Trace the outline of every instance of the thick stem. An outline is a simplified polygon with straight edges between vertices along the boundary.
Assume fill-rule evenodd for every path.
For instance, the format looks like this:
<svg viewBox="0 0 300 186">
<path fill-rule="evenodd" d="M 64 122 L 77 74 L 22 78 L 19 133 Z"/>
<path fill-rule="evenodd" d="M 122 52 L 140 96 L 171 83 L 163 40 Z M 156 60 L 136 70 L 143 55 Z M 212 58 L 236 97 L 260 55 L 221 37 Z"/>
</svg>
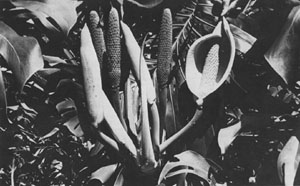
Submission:
<svg viewBox="0 0 300 186">
<path fill-rule="evenodd" d="M 163 87 L 165 88 L 159 89 L 159 106 L 160 106 L 159 108 L 161 128 L 161 131 L 166 130 L 166 126 L 165 122 L 166 123 L 165 119 L 166 113 L 167 98 L 168 92 L 167 87 Z"/>
<path fill-rule="evenodd" d="M 143 73 L 142 72 L 142 63 L 146 61 L 142 61 L 143 57 L 143 45 L 140 51 L 139 66 L 140 84 L 140 88 L 141 102 L 142 100 L 141 107 L 141 119 L 142 123 L 141 127 L 142 127 L 141 133 L 142 147 L 142 154 L 145 161 L 145 162 L 142 167 L 142 171 L 143 171 L 147 172 L 152 170 L 156 165 L 156 164 L 153 147 L 152 145 L 152 141 L 150 133 L 150 126 L 149 122 L 147 97 L 146 82 L 145 74 Z M 145 38 L 143 43 L 145 42 L 146 36 Z"/>
<path fill-rule="evenodd" d="M 183 173 L 183 174 L 178 175 L 177 186 L 187 186 L 186 179 L 187 173 Z M 185 166 L 186 169 L 189 167 Z"/>
<path fill-rule="evenodd" d="M 142 121 L 141 127 L 142 147 L 142 155 L 146 162 L 146 167 L 155 165 L 155 158 L 152 143 L 150 132 L 149 120 L 148 113 L 148 106 L 146 98 L 146 91 L 142 84 L 145 82 L 143 82 L 143 78 L 142 76 L 141 87 L 142 91 L 141 89 L 142 108 L 141 106 L 142 111 L 141 115 Z"/>
<path fill-rule="evenodd" d="M 173 134 L 177 132 L 177 124 L 178 126 L 180 125 L 176 123 L 175 112 L 175 107 L 174 105 L 172 91 L 173 91 L 172 84 L 169 84 L 167 88 L 166 89 L 166 97 L 167 101 L 165 107 L 165 114 L 164 119 L 165 123 L 166 139 L 173 135 Z M 182 145 L 177 143 L 173 145 L 169 148 L 167 153 L 169 153 L 173 154 L 177 152 L 179 152 L 179 148 L 183 146 Z"/>
<path fill-rule="evenodd" d="M 158 110 L 156 103 L 152 103 L 154 104 L 150 105 L 151 116 L 152 122 L 152 138 L 155 151 L 159 149 L 158 148 L 160 144 L 160 122 Z"/>
<path fill-rule="evenodd" d="M 119 152 L 120 152 L 120 150 L 117 143 L 112 139 L 108 136 L 102 132 L 99 132 L 99 136 L 101 139 L 102 140 L 116 151 Z"/>
<path fill-rule="evenodd" d="M 126 24 L 121 21 L 121 27 L 123 31 L 125 42 L 127 49 L 129 55 L 131 59 L 133 71 L 138 79 L 140 80 L 141 95 L 142 105 L 142 111 L 141 115 L 142 119 L 141 133 L 142 141 L 142 157 L 145 161 L 141 168 L 145 172 L 153 170 L 156 166 L 156 163 L 151 139 L 149 121 L 148 112 L 148 102 L 151 105 L 155 102 L 155 91 L 152 80 L 145 61 L 140 48 L 130 29 Z"/>
<path fill-rule="evenodd" d="M 15 186 L 14 177 L 16 168 L 15 163 L 15 159 L 12 160 L 11 171 L 11 186 Z"/>
<path fill-rule="evenodd" d="M 176 131 L 177 131 L 176 115 L 175 112 L 175 105 L 173 97 L 173 84 L 170 84 L 168 87 L 168 89 L 169 103 L 172 110 L 171 113 L 172 114 L 171 118 L 172 122 L 171 131 L 172 133 Z"/>
<path fill-rule="evenodd" d="M 203 112 L 201 111 L 203 110 L 196 110 L 196 111 L 193 117 L 188 123 L 186 126 L 185 126 L 180 130 L 172 136 L 162 143 L 159 147 L 161 153 L 165 151 L 169 146 L 184 135 L 188 133 L 195 125 L 197 122 L 201 117 Z"/>
</svg>

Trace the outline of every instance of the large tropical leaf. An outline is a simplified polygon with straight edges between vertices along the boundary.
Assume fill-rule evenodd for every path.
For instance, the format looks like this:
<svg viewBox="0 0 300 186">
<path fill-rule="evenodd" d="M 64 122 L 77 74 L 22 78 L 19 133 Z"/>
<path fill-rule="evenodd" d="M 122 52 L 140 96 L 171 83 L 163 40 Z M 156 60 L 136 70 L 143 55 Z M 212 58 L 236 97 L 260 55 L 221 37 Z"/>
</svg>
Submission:
<svg viewBox="0 0 300 186">
<path fill-rule="evenodd" d="M 68 35 L 69 31 L 75 23 L 77 19 L 76 6 L 77 8 L 78 2 L 74 0 L 18 0 L 11 0 L 12 4 L 16 6 L 17 7 L 21 7 L 26 9 L 32 12 L 35 16 L 39 18 L 40 20 L 44 25 L 44 26 L 53 28 L 54 25 L 58 30 L 63 32 L 66 36 Z"/>
<path fill-rule="evenodd" d="M 200 155 L 195 152 L 191 151 L 186 151 L 174 156 L 174 158 L 167 162 L 167 163 L 162 170 L 162 171 L 159 177 L 158 184 L 160 184 L 163 180 L 173 176 L 182 174 L 187 173 L 189 173 L 197 176 L 201 178 L 207 182 L 211 186 L 215 184 L 215 181 L 213 177 L 210 177 L 213 175 L 209 175 L 209 172 L 210 166 L 206 160 Z"/>
<path fill-rule="evenodd" d="M 32 37 L 23 37 L 19 36 L 16 32 L 7 25 L 0 20 L 0 53 L 6 61 L 8 66 L 12 71 L 16 78 L 17 84 L 18 89 L 21 90 L 28 79 L 37 71 L 42 68 L 43 68 L 44 64 L 42 56 L 40 47 L 36 39 Z"/>
</svg>

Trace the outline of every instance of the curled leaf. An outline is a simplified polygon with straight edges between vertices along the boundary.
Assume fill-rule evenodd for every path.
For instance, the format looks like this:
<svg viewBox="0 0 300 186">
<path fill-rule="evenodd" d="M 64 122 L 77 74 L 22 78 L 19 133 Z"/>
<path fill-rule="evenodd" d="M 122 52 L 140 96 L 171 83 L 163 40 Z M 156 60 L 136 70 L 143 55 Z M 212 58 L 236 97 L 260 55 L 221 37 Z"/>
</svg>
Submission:
<svg viewBox="0 0 300 186">
<path fill-rule="evenodd" d="M 70 119 L 65 123 L 64 124 L 69 130 L 71 133 L 78 137 L 82 137 L 84 134 L 84 133 L 80 125 L 80 124 L 79 120 L 77 116 L 74 117 Z"/>
<path fill-rule="evenodd" d="M 113 174 L 116 170 L 117 166 L 117 164 L 114 164 L 106 166 L 100 168 L 92 173 L 91 176 L 90 180 L 96 179 L 101 181 L 101 183 L 105 183 Z"/>
</svg>

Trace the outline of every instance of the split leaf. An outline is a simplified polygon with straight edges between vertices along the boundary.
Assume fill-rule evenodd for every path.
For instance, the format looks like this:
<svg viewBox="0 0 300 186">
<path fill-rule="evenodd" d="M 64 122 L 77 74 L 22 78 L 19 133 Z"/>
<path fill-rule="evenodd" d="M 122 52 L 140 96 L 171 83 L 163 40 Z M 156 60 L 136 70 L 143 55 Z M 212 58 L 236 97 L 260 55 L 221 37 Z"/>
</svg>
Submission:
<svg viewBox="0 0 300 186">
<path fill-rule="evenodd" d="M 210 166 L 206 160 L 200 155 L 195 152 L 188 150 L 190 151 L 185 151 L 177 155 L 175 155 L 175 157 L 169 161 L 167 163 L 164 167 L 159 177 L 158 184 L 160 184 L 163 180 L 164 179 L 172 175 L 173 176 L 181 174 L 184 172 L 190 173 L 200 177 L 204 180 L 207 181 L 208 185 L 209 185 L 214 182 L 214 180 L 210 178 L 209 171 Z M 186 169 L 183 172 L 182 169 Z M 172 171 L 172 170 L 176 170 L 177 171 Z"/>
<path fill-rule="evenodd" d="M 17 7 L 22 7 L 32 12 L 47 28 L 55 26 L 59 31 L 61 31 L 67 36 L 70 30 L 76 22 L 77 18 L 76 8 L 78 4 L 78 1 L 66 0 L 12 0 L 11 3 Z"/>
</svg>

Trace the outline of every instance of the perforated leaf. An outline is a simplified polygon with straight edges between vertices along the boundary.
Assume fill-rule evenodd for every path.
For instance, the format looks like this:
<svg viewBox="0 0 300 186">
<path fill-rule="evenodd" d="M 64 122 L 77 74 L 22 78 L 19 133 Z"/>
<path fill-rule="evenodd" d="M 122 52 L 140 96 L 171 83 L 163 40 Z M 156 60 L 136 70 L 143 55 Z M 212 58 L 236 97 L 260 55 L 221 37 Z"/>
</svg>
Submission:
<svg viewBox="0 0 300 186">
<path fill-rule="evenodd" d="M 10 1 L 17 7 L 22 7 L 30 11 L 36 16 L 37 16 L 44 25 L 45 26 L 51 26 L 51 27 L 55 26 L 58 30 L 63 32 L 66 36 L 71 28 L 75 23 L 77 19 L 76 6 L 78 5 L 78 1 L 66 0 L 15 0 Z M 56 23 L 52 24 L 50 19 L 53 19 Z"/>
<path fill-rule="evenodd" d="M 159 177 L 158 184 L 159 184 L 166 178 L 173 175 L 173 176 L 176 175 L 184 173 L 184 172 L 189 173 L 196 175 L 207 181 L 210 185 L 214 185 L 214 183 L 213 178 L 210 178 L 209 171 L 210 166 L 204 158 L 200 155 L 195 152 L 191 151 L 185 151 L 177 155 L 175 155 L 173 159 L 167 162 L 167 163 L 162 170 L 162 171 Z M 172 170 L 176 169 L 176 171 L 171 172 L 173 171 Z M 187 170 L 183 171 L 183 169 Z"/>
</svg>

